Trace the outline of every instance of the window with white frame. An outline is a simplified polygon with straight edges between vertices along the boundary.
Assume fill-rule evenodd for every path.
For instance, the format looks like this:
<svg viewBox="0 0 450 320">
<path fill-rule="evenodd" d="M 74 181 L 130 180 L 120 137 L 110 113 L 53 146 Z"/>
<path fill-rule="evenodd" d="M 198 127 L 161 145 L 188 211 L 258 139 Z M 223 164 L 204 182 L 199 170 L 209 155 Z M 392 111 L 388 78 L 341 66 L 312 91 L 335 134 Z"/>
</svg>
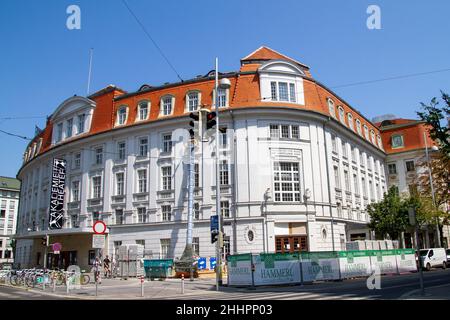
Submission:
<svg viewBox="0 0 450 320">
<path fill-rule="evenodd" d="M 162 178 L 162 189 L 165 190 L 171 190 L 172 188 L 172 170 L 171 166 L 165 166 L 161 168 Z"/>
<path fill-rule="evenodd" d="M 344 158 L 348 158 L 348 155 L 347 146 L 345 141 L 342 141 L 342 154 Z"/>
<path fill-rule="evenodd" d="M 96 148 L 95 149 L 95 164 L 100 165 L 103 163 L 103 149 L 102 147 L 98 147 Z"/>
<path fill-rule="evenodd" d="M 362 135 L 361 124 L 360 120 L 358 119 L 356 119 L 356 128 L 359 135 Z"/>
<path fill-rule="evenodd" d="M 119 108 L 117 116 L 117 123 L 118 125 L 122 125 L 125 124 L 127 117 L 127 107 L 123 106 Z"/>
<path fill-rule="evenodd" d="M 383 148 L 382 140 L 380 135 L 377 135 L 377 140 L 378 146 L 380 149 L 384 149 Z"/>
<path fill-rule="evenodd" d="M 117 146 L 118 154 L 118 158 L 119 160 L 123 160 L 125 159 L 126 151 L 126 143 L 123 141 L 119 142 L 118 142 Z"/>
<path fill-rule="evenodd" d="M 373 184 L 372 180 L 369 180 L 369 189 L 370 199 L 374 199 L 374 193 Z"/>
<path fill-rule="evenodd" d="M 353 178 L 354 192 L 357 195 L 359 195 L 359 188 L 357 174 L 353 174 Z"/>
<path fill-rule="evenodd" d="M 171 153 L 172 151 L 172 134 L 163 134 L 162 137 L 162 152 L 165 153 Z"/>
<path fill-rule="evenodd" d="M 199 187 L 199 165 L 200 164 L 196 163 L 194 165 L 194 187 L 197 188 Z"/>
<path fill-rule="evenodd" d="M 363 195 L 366 199 L 367 197 L 367 187 L 366 182 L 364 176 L 363 178 L 362 176 L 361 181 L 363 191 Z"/>
<path fill-rule="evenodd" d="M 147 192 L 147 169 L 140 169 L 137 171 L 138 181 L 138 193 L 143 193 Z"/>
<path fill-rule="evenodd" d="M 414 172 L 415 170 L 415 165 L 414 160 L 407 160 L 406 162 L 405 160 L 406 170 L 408 172 Z"/>
<path fill-rule="evenodd" d="M 162 115 L 170 115 L 172 114 L 173 106 L 173 102 L 174 98 L 171 96 L 165 96 L 161 98 L 162 111 Z"/>
<path fill-rule="evenodd" d="M 101 176 L 96 176 L 92 177 L 92 198 L 96 199 L 101 197 L 102 185 L 102 180 Z"/>
<path fill-rule="evenodd" d="M 335 181 L 335 188 L 336 188 L 340 189 L 341 187 L 340 179 L 339 170 L 338 166 L 333 166 L 334 177 Z"/>
<path fill-rule="evenodd" d="M 230 202 L 227 200 L 223 200 L 225 201 L 221 201 L 221 213 L 224 218 L 229 218 L 230 216 Z"/>
<path fill-rule="evenodd" d="M 372 130 L 370 131 L 371 137 L 371 142 L 376 145 L 375 134 L 374 130 Z"/>
<path fill-rule="evenodd" d="M 394 135 L 392 135 L 391 138 L 392 148 L 399 148 L 404 147 L 403 136 L 404 135 L 396 134 Z"/>
<path fill-rule="evenodd" d="M 351 113 L 348 113 L 347 116 L 348 122 L 350 129 L 352 129 L 354 132 L 354 126 L 353 117 Z"/>
<path fill-rule="evenodd" d="M 227 98 L 227 90 L 229 89 L 220 89 L 219 87 L 218 92 L 218 106 L 221 107 L 227 107 L 228 103 Z"/>
<path fill-rule="evenodd" d="M 350 186 L 350 179 L 349 172 L 348 170 L 344 170 L 344 174 L 345 188 L 346 191 L 349 192 L 351 191 Z"/>
<path fill-rule="evenodd" d="M 145 207 L 140 207 L 137 209 L 138 213 L 138 222 L 141 223 L 146 223 L 147 221 L 147 208 Z"/>
<path fill-rule="evenodd" d="M 367 125 L 363 124 L 365 125 L 363 125 L 365 138 L 368 140 L 370 139 L 369 136 L 369 131 Z"/>
<path fill-rule="evenodd" d="M 58 142 L 62 141 L 63 133 L 63 123 L 59 123 L 58 125 L 57 123 L 57 127 L 56 138 L 57 136 L 56 142 Z"/>
<path fill-rule="evenodd" d="M 77 134 L 80 134 L 84 132 L 85 130 L 85 114 L 80 114 L 82 115 L 78 115 L 77 130 Z"/>
<path fill-rule="evenodd" d="M 81 153 L 75 153 L 74 156 L 74 169 L 80 169 L 81 165 Z"/>
<path fill-rule="evenodd" d="M 200 254 L 199 248 L 200 244 L 199 239 L 198 237 L 193 237 L 192 240 L 192 247 L 193 253 L 194 255 L 199 256 Z"/>
<path fill-rule="evenodd" d="M 123 172 L 120 172 L 116 173 L 116 195 L 120 196 L 123 195 L 124 195 L 124 174 Z"/>
<path fill-rule="evenodd" d="M 145 120 L 148 118 L 149 108 L 149 102 L 145 101 L 138 103 L 139 115 L 139 120 Z"/>
<path fill-rule="evenodd" d="M 275 201 L 283 202 L 287 202 L 300 201 L 300 181 L 299 164 L 295 162 L 274 162 L 274 191 Z"/>
<path fill-rule="evenodd" d="M 73 118 L 72 118 L 68 120 L 67 119 L 66 128 L 66 138 L 68 138 L 72 136 L 73 130 Z"/>
<path fill-rule="evenodd" d="M 341 107 L 343 106 L 338 106 L 339 118 L 342 124 L 343 123 L 345 126 L 345 112 L 343 108 Z"/>
<path fill-rule="evenodd" d="M 220 137 L 219 142 L 220 148 L 222 149 L 226 149 L 228 145 L 228 138 L 227 131 L 227 127 L 221 127 L 219 130 Z"/>
<path fill-rule="evenodd" d="M 397 174 L 397 170 L 396 165 L 395 163 L 389 163 L 388 166 L 388 170 L 389 174 Z"/>
<path fill-rule="evenodd" d="M 331 134 L 332 147 L 332 151 L 337 154 L 338 153 L 337 146 L 336 136 L 333 134 Z"/>
<path fill-rule="evenodd" d="M 273 139 L 300 139 L 299 127 L 298 125 L 278 124 L 270 124 L 269 127 L 270 138 Z"/>
<path fill-rule="evenodd" d="M 330 115 L 335 118 L 336 118 L 336 116 L 334 102 L 333 100 L 328 98 L 327 101 Z"/>
<path fill-rule="evenodd" d="M 352 147 L 352 161 L 356 163 L 356 160 L 357 162 L 359 152 L 357 148 L 353 146 Z"/>
<path fill-rule="evenodd" d="M 363 152 L 361 152 L 360 155 L 360 165 L 361 167 L 365 167 L 365 157 Z"/>
<path fill-rule="evenodd" d="M 191 91 L 193 92 L 188 92 L 186 97 L 187 107 L 188 112 L 192 112 L 197 110 L 200 104 L 200 93 L 197 91 Z"/>
<path fill-rule="evenodd" d="M 115 221 L 117 225 L 122 225 L 124 222 L 124 216 L 123 209 L 116 209 L 115 212 Z"/>
<path fill-rule="evenodd" d="M 80 200 L 80 196 L 79 198 L 80 192 L 80 181 L 72 181 L 72 201 L 75 202 Z"/>
<path fill-rule="evenodd" d="M 294 83 L 277 81 L 271 81 L 271 100 L 274 101 L 283 101 L 295 103 L 296 101 L 296 88 Z"/>
<path fill-rule="evenodd" d="M 163 205 L 161 206 L 162 216 L 162 221 L 171 221 L 172 210 L 171 205 Z"/>
<path fill-rule="evenodd" d="M 170 258 L 171 244 L 171 239 L 160 239 L 161 253 L 161 258 L 164 259 Z"/>
<path fill-rule="evenodd" d="M 222 160 L 221 159 L 219 168 L 220 170 L 220 185 L 229 185 L 229 170 L 228 161 L 226 160 Z"/>
<path fill-rule="evenodd" d="M 200 206 L 198 202 L 195 202 L 193 205 L 193 217 L 195 220 L 199 220 L 200 218 Z"/>
<path fill-rule="evenodd" d="M 142 157 L 147 157 L 148 153 L 148 138 L 146 137 L 141 137 L 143 138 L 139 138 L 139 156 Z"/>
</svg>

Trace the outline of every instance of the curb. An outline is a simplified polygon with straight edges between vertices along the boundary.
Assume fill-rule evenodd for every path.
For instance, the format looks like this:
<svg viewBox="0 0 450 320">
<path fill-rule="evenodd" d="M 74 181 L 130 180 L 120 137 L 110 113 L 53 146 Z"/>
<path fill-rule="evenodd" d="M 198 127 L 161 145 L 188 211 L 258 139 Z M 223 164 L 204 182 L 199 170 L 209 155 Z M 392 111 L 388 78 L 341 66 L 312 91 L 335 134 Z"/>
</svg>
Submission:
<svg viewBox="0 0 450 320">
<path fill-rule="evenodd" d="M 420 292 L 420 289 L 416 289 L 408 292 L 399 297 L 398 300 L 401 300 L 406 299 L 411 297 L 415 297 L 420 300 L 421 298 L 426 297 L 433 297 L 433 295 L 429 293 L 426 292 L 427 289 L 433 289 L 443 287 L 449 287 L 450 285 L 450 284 L 445 284 L 441 285 L 433 286 L 423 289 L 425 290 L 425 294 L 423 297 L 419 294 L 420 295 L 416 295 Z M 446 300 L 450 299 L 450 297 L 447 298 L 443 297 L 436 296 L 435 298 L 436 300 L 440 299 L 444 299 Z"/>
</svg>

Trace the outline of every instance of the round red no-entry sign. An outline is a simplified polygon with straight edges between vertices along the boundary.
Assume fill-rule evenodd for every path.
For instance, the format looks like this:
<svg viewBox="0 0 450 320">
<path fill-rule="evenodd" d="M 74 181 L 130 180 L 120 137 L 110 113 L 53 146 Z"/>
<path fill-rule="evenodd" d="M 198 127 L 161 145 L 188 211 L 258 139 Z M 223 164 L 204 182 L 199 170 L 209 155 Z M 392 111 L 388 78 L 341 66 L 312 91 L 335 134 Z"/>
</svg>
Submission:
<svg viewBox="0 0 450 320">
<path fill-rule="evenodd" d="M 93 230 L 95 234 L 104 234 L 106 230 L 106 224 L 102 221 L 96 221 L 93 226 Z"/>
</svg>

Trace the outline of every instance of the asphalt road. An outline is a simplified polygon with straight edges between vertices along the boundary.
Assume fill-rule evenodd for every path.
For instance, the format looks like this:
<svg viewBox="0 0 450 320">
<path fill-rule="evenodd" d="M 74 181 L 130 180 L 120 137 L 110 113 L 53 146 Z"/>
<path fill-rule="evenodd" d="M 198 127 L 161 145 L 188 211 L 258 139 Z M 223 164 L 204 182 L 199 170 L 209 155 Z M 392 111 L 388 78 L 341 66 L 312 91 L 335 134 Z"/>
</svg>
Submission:
<svg viewBox="0 0 450 320">
<path fill-rule="evenodd" d="M 278 286 L 250 288 L 223 287 L 219 292 L 215 291 L 215 279 L 198 279 L 192 282 L 185 280 L 185 293 L 181 294 L 180 279 L 169 279 L 165 281 L 148 281 L 144 282 L 145 291 L 144 298 L 140 298 L 140 282 L 136 279 L 129 279 L 125 281 L 117 280 L 105 280 L 98 290 L 98 296 L 95 298 L 95 286 L 91 284 L 80 289 L 71 291 L 69 297 L 65 292 L 65 287 L 59 287 L 54 295 L 47 289 L 46 293 L 39 289 L 29 290 L 0 286 L 0 299 L 25 300 L 50 299 L 162 299 L 179 300 L 183 299 L 196 300 L 204 300 L 208 299 L 219 300 L 288 300 L 293 299 L 297 300 L 348 299 L 402 299 L 407 294 L 419 288 L 419 273 L 410 273 L 412 274 L 382 276 L 380 281 L 381 289 L 368 290 L 366 278 L 352 279 L 336 282 L 326 282 L 307 285 Z M 424 272 L 424 280 L 425 288 L 448 285 L 450 290 L 450 270 L 435 269 L 429 272 Z"/>
</svg>

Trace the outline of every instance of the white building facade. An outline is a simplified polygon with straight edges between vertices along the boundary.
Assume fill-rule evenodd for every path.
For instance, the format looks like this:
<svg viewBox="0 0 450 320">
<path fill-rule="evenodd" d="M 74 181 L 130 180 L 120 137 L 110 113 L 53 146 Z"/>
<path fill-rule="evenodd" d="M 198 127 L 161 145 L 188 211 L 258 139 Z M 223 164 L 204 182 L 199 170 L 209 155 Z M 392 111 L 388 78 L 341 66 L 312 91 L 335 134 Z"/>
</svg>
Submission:
<svg viewBox="0 0 450 320">
<path fill-rule="evenodd" d="M 12 238 L 16 231 L 16 226 L 19 203 L 20 182 L 16 179 L 7 177 L 0 177 L 0 265 L 7 263 L 12 263 L 14 258 L 13 251 L 13 245 Z"/>
</svg>

